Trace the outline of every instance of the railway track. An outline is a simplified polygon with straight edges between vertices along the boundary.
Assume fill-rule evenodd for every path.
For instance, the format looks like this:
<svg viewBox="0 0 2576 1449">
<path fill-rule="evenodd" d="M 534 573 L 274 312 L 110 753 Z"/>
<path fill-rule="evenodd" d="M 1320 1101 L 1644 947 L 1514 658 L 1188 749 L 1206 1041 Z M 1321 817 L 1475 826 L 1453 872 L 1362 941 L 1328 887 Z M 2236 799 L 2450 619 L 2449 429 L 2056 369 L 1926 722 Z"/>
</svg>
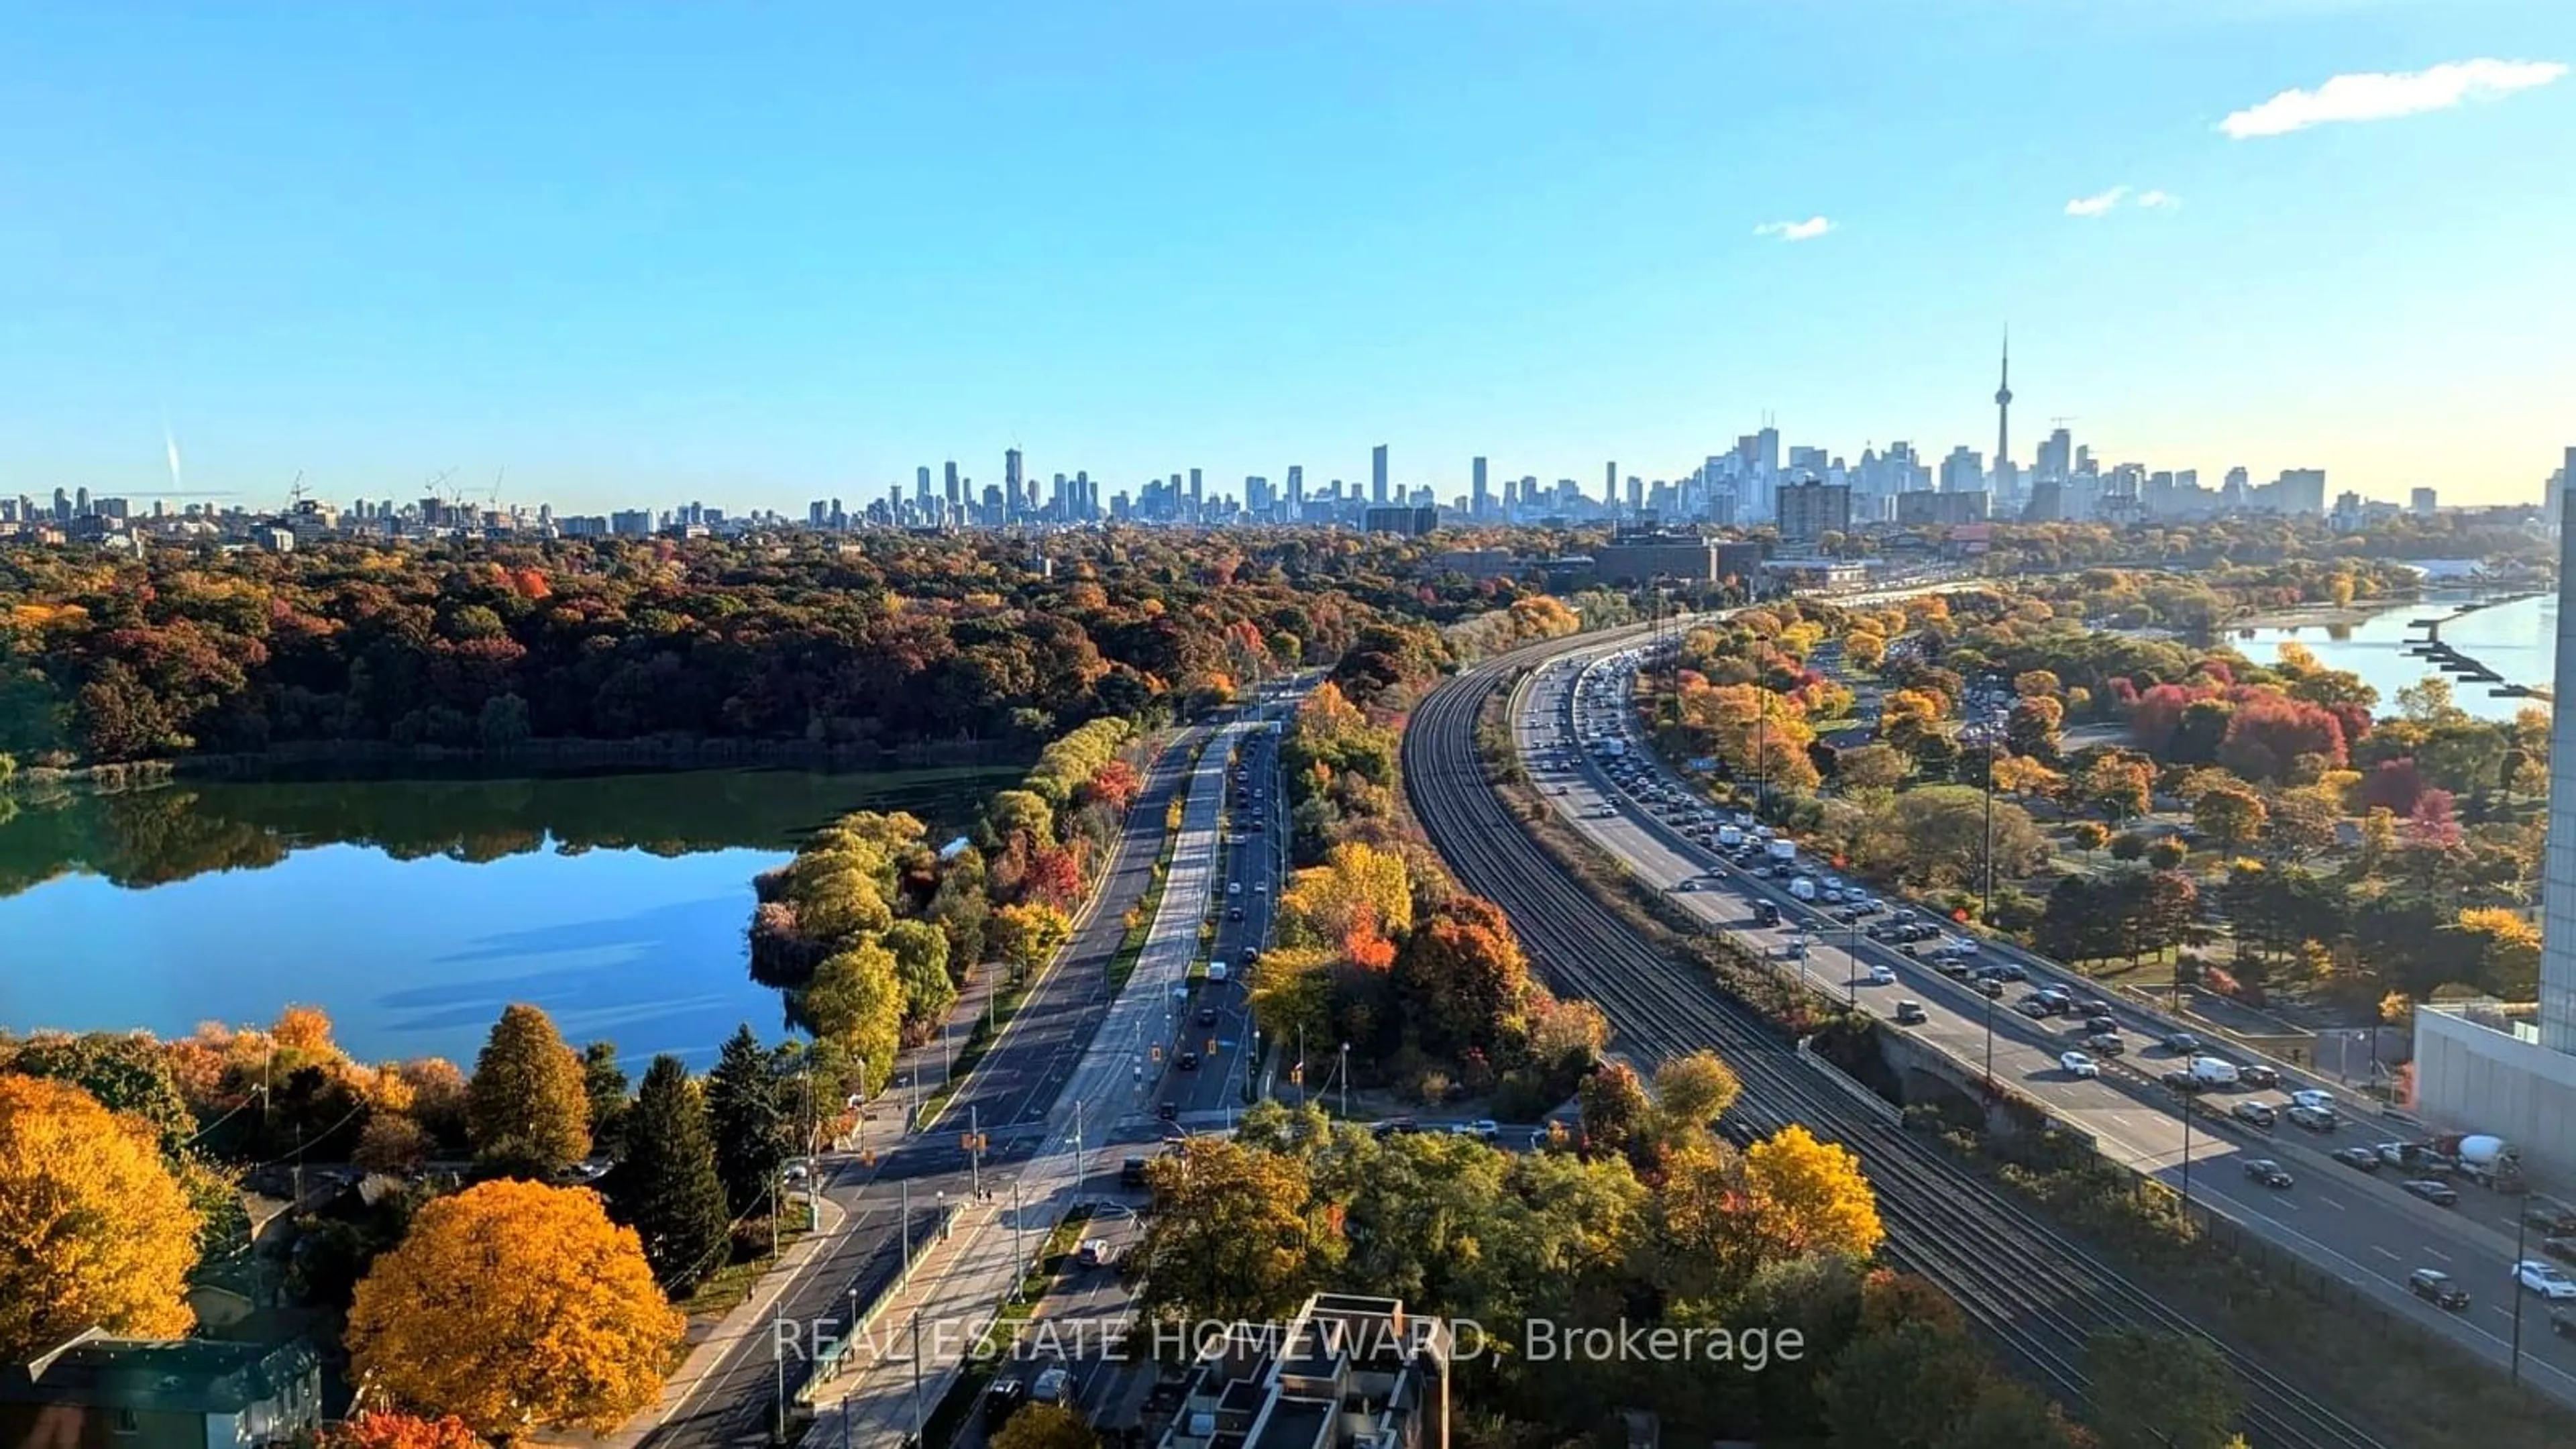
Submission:
<svg viewBox="0 0 2576 1449">
<path fill-rule="evenodd" d="M 1950 1292 L 1968 1316 L 2066 1402 L 2088 1395 L 2080 1359 L 2094 1330 L 2125 1324 L 2204 1337 L 2194 1325 L 1990 1185 L 1871 1112 L 1799 1060 L 1754 1014 L 1639 941 L 1621 919 L 1565 874 L 1499 798 L 1477 753 L 1476 723 L 1484 703 L 1516 670 L 1569 647 L 1558 641 L 1514 651 L 1470 669 L 1429 695 L 1413 713 L 1400 747 L 1405 787 L 1412 810 L 1463 886 L 1499 904 L 1555 989 L 1592 1000 L 1608 1015 L 1624 1048 L 1655 1062 L 1702 1048 L 1717 1048 L 1737 1071 L 1745 1088 L 1732 1116 L 1758 1135 L 1798 1122 L 1857 1151 L 1875 1188 L 1888 1235 L 1884 1256 Z M 2211 1340 L 2246 1388 L 2243 1430 L 2262 1449 L 2378 1449 L 2382 1441 L 2244 1354 Z"/>
</svg>

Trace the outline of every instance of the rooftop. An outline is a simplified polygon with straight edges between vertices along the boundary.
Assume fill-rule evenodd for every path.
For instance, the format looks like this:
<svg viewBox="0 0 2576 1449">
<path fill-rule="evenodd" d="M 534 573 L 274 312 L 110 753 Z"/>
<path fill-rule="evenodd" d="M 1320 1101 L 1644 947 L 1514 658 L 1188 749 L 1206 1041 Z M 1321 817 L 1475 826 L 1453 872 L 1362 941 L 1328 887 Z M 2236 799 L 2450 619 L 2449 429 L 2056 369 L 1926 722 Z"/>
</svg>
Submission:
<svg viewBox="0 0 2576 1449">
<path fill-rule="evenodd" d="M 279 1396 L 281 1384 L 312 1369 L 315 1359 L 307 1347 L 210 1340 L 132 1340 L 111 1338 L 93 1330 L 29 1362 L 0 1368 L 0 1403 L 103 1407 L 171 1413 L 233 1413 Z"/>
</svg>

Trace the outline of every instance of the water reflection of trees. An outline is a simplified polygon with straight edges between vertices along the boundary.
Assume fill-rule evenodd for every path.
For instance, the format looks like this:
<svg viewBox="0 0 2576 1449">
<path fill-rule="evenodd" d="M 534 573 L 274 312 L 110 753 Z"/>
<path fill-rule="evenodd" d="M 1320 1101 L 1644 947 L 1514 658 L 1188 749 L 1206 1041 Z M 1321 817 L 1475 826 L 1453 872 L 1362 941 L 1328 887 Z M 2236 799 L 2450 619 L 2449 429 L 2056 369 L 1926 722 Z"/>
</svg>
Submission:
<svg viewBox="0 0 2576 1449">
<path fill-rule="evenodd" d="M 642 851 L 665 857 L 736 848 L 785 849 L 804 831 L 857 807 L 907 809 L 932 820 L 964 820 L 978 797 L 978 783 L 949 776 L 908 783 L 899 777 L 740 770 L 527 779 L 353 780 L 263 783 L 179 781 L 119 792 L 0 793 L 0 896 L 15 895 L 62 875 L 89 873 L 130 889 L 162 885 L 217 871 L 267 868 L 300 849 L 353 844 L 405 861 L 436 858 L 483 863 L 546 849 L 569 855 L 598 849 Z"/>
</svg>

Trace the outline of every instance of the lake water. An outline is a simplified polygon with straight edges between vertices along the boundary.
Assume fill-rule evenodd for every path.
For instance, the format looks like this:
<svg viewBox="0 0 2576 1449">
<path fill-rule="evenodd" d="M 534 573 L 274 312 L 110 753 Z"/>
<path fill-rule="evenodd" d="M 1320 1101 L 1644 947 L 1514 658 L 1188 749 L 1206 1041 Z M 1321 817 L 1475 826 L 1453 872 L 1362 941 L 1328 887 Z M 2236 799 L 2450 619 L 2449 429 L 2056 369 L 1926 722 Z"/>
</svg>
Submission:
<svg viewBox="0 0 2576 1449">
<path fill-rule="evenodd" d="M 2429 662 L 2402 652 L 2425 632 L 2407 627 L 2415 619 L 2446 616 L 2478 596 L 2462 593 L 2429 591 L 2422 601 L 2401 605 L 2349 627 L 2317 625 L 2230 631 L 2224 641 L 2255 662 L 2272 663 L 2282 642 L 2299 641 L 2329 667 L 2353 671 L 2379 691 L 2381 714 L 2395 712 L 2397 691 L 2437 672 Z M 2483 608 L 2442 627 L 2442 639 L 2515 684 L 2553 688 L 2558 607 L 2554 593 Z M 2488 686 L 2449 677 L 2458 706 L 2483 719 L 2510 720 L 2524 707 L 2548 707 L 2545 701 L 2490 696 Z"/>
<path fill-rule="evenodd" d="M 783 1026 L 779 995 L 748 980 L 745 939 L 754 875 L 789 858 L 798 835 L 854 808 L 908 809 L 935 824 L 957 825 L 1009 772 L 853 776 L 759 769 L 496 780 L 185 781 L 120 793 L 0 797 L 0 1026 L 187 1032 L 203 1020 L 265 1025 L 288 1002 L 319 1005 L 335 1019 L 340 1044 L 364 1061 L 441 1055 L 468 1067 L 504 1005 L 525 1001 L 548 1009 L 571 1042 L 612 1039 L 632 1065 L 670 1051 L 703 1068 L 740 1021 L 773 1038 Z"/>
</svg>

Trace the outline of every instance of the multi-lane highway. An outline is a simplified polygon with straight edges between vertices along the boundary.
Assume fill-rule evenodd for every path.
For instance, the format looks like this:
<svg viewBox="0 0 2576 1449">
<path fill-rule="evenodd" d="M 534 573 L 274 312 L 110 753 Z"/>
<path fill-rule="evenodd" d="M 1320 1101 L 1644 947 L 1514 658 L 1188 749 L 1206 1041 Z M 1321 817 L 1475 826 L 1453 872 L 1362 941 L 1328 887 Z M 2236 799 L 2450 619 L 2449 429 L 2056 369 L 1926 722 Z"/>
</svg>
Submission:
<svg viewBox="0 0 2576 1449">
<path fill-rule="evenodd" d="M 2513 1285 L 2515 1200 L 2462 1183 L 2458 1207 L 2442 1208 L 2401 1191 L 2402 1171 L 2363 1172 L 2330 1157 L 2332 1149 L 2408 1135 L 2392 1126 L 2381 1131 L 2347 1099 L 2340 1128 L 2319 1134 L 2282 1123 L 2268 1130 L 2204 1118 L 2188 1134 L 2174 1094 L 2155 1080 L 2187 1057 L 2163 1044 L 2184 1027 L 2118 1001 L 2109 1007 L 2124 1049 L 2116 1056 L 2088 1050 L 2101 1076 L 2079 1078 L 2060 1064 L 2090 1034 L 2076 1018 L 2031 1016 L 2018 1008 L 2043 984 L 2086 998 L 2104 994 L 2050 962 L 1993 942 L 1977 958 L 2012 961 L 2030 977 L 1998 998 L 1866 934 L 1870 921 L 1845 922 L 1789 893 L 1786 878 L 1763 878 L 1676 828 L 1688 788 L 1659 764 L 1642 759 L 1611 772 L 1585 748 L 1584 731 L 1604 729 L 1630 747 L 1627 649 L 1599 645 L 1562 655 L 1513 691 L 1513 739 L 1550 803 L 1578 830 L 1627 863 L 1637 877 L 1752 950 L 1786 962 L 1797 952 L 1815 985 L 1885 1019 L 1901 999 L 1921 1006 L 1926 1019 L 1904 1029 L 2041 1102 L 2050 1113 L 2092 1135 L 2104 1154 L 2182 1188 L 2201 1204 L 2501 1366 L 2513 1351 L 2514 1312 L 2521 1311 L 2525 1380 L 2576 1403 L 2576 1343 L 2549 1330 L 2550 1303 Z M 2406 1278 L 2417 1268 L 2449 1273 L 2473 1294 L 2466 1312 L 2445 1311 L 2409 1292 Z M 2254 1099 L 2282 1105 L 2283 1092 L 2332 1086 L 2286 1075 L 2277 1089 L 2211 1093 L 2213 1106 Z M 2248 1162 L 2278 1161 L 2293 1185 L 2270 1187 L 2248 1175 Z M 1755 925 L 1756 900 L 1778 909 L 1778 926 Z M 1831 878 L 1809 861 L 1812 879 Z"/>
<path fill-rule="evenodd" d="M 1708 1046 L 1724 1052 L 1745 1082 L 1744 1096 L 1732 1115 L 1744 1127 L 1764 1134 L 1794 1121 L 1854 1148 L 1878 1190 L 1891 1258 L 1943 1287 L 1977 1323 L 2061 1394 L 2078 1400 L 2086 1393 L 2081 1352 L 2093 1329 L 2126 1322 L 2195 1333 L 2191 1324 L 2011 1200 L 1829 1081 L 1752 1014 L 1640 941 L 1617 916 L 1566 876 L 1495 794 L 1474 738 L 1478 711 L 1510 674 L 1567 647 L 1554 643 L 1516 652 L 1472 668 L 1418 705 L 1404 737 L 1403 774 L 1413 810 L 1464 886 L 1500 904 L 1555 987 L 1598 1003 L 1614 1024 L 1617 1049 L 1647 1064 Z M 2221 1344 L 2247 1386 L 2246 1428 L 2265 1446 L 2373 1445 L 2384 1441 L 2286 1380 L 2298 1363 L 2268 1364 Z"/>
<path fill-rule="evenodd" d="M 1208 958 L 1212 968 L 1194 986 L 1191 999 L 1176 1004 L 1173 1035 L 1166 1046 L 1160 1101 L 1171 1103 L 1177 1123 L 1191 1127 L 1238 1112 L 1245 1103 L 1247 1084 L 1260 1069 L 1250 1014 L 1247 968 L 1267 941 L 1277 896 L 1284 883 L 1288 828 L 1279 775 L 1279 735 L 1264 727 L 1245 735 L 1229 777 L 1220 841 L 1220 888 L 1211 896 L 1214 934 Z"/>
</svg>

